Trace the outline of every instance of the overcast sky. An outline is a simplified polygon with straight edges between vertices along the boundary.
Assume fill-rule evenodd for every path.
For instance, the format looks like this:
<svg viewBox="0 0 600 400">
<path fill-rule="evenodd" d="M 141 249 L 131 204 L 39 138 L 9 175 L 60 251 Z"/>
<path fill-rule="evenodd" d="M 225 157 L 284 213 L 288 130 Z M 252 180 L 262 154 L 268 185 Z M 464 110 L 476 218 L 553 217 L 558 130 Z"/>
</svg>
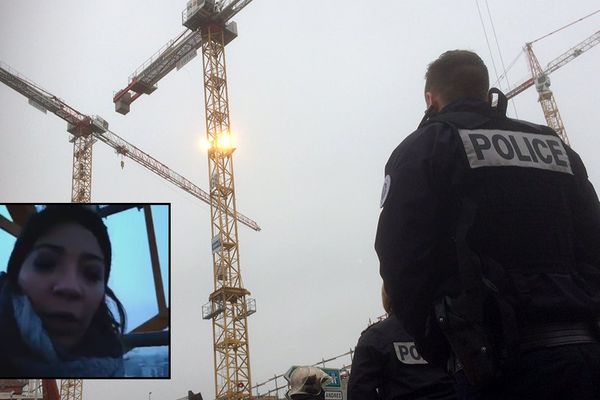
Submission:
<svg viewBox="0 0 600 400">
<path fill-rule="evenodd" d="M 236 16 L 240 36 L 227 46 L 227 69 L 232 127 L 236 134 L 235 171 L 238 210 L 262 225 L 259 233 L 239 225 L 239 243 L 244 284 L 256 300 L 258 311 L 248 320 L 253 384 L 261 382 L 295 364 L 308 364 L 348 351 L 370 319 L 382 315 L 377 257 L 373 248 L 385 162 L 393 149 L 416 127 L 424 112 L 423 90 L 425 66 L 445 50 L 459 48 L 477 51 L 495 75 L 475 1 L 343 1 L 255 0 Z M 149 57 L 183 30 L 180 14 L 186 3 L 133 0 L 75 1 L 0 1 L 0 59 L 83 113 L 100 115 L 109 122 L 111 130 L 207 190 L 207 156 L 199 144 L 205 135 L 201 57 L 165 77 L 152 95 L 139 97 L 126 117 L 114 112 L 112 95 L 127 84 L 127 77 Z M 188 390 L 201 391 L 207 400 L 215 396 L 211 323 L 201 319 L 201 308 L 213 290 L 209 207 L 128 159 L 123 170 L 118 156 L 102 142 L 94 146 L 92 201 L 97 202 L 172 202 L 172 377 L 171 381 L 84 382 L 85 400 L 101 400 L 109 393 L 114 400 L 136 399 L 169 400 L 184 397 Z M 63 120 L 30 107 L 23 96 L 0 84 L 0 183 L 3 202 L 33 202 L 70 201 L 72 148 Z M 598 123 L 600 45 L 552 74 L 552 87 L 572 146 L 585 160 L 592 183 L 600 187 L 600 171 Z M 508 0 L 488 3 L 506 67 L 518 56 L 524 44 L 599 8 L 596 0 L 570 2 Z M 534 47 L 542 66 L 599 29 L 599 14 L 571 28 L 538 42 Z M 533 87 L 517 98 L 518 117 L 540 123 L 545 121 Z M 526 58 L 521 55 L 508 74 L 513 86 L 528 77 Z M 484 1 L 480 1 L 498 70 L 502 67 Z"/>
</svg>

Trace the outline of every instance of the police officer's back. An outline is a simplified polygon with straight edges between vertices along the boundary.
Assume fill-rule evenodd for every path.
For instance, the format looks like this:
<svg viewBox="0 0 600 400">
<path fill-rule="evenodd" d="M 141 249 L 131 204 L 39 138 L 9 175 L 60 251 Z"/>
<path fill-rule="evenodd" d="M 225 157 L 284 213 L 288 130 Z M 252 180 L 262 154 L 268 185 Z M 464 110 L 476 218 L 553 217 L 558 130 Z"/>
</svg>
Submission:
<svg viewBox="0 0 600 400">
<path fill-rule="evenodd" d="M 506 118 L 502 95 L 498 107 L 491 107 L 486 95 L 488 84 L 487 68 L 476 54 L 464 51 L 446 52 L 429 66 L 425 91 L 431 117 L 397 147 L 386 166 L 386 181 L 376 242 L 381 272 L 396 309 L 403 318 L 407 329 L 426 350 L 441 309 L 465 293 L 465 282 L 481 281 L 480 287 L 471 286 L 486 294 L 485 301 L 462 315 L 476 315 L 477 322 L 467 319 L 464 325 L 493 326 L 487 337 L 517 344 L 505 348 L 515 357 L 499 354 L 507 361 L 500 377 L 484 384 L 481 389 L 489 399 L 496 392 L 500 398 L 600 398 L 600 346 L 593 325 L 600 315 L 600 205 L 579 156 L 546 127 Z M 492 302 L 501 319 L 490 321 L 489 313 L 477 314 Z M 515 338 L 506 328 L 515 325 Z M 494 351 L 482 345 L 477 352 Z M 537 376 L 544 377 L 535 383 L 530 382 Z"/>
</svg>

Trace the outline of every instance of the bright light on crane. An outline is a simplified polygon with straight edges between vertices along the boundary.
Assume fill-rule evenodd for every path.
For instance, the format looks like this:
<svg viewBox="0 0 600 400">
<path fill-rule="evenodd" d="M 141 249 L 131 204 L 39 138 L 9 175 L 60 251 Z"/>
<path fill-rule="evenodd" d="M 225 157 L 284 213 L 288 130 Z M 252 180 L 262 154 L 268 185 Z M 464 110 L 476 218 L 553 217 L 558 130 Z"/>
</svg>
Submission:
<svg viewBox="0 0 600 400">
<path fill-rule="evenodd" d="M 231 135 L 227 132 L 223 132 L 217 136 L 217 141 L 216 145 L 218 149 L 223 150 L 228 150 L 232 148 L 233 148 L 232 139 Z"/>
<path fill-rule="evenodd" d="M 235 136 L 230 133 L 230 131 L 225 131 L 216 135 L 216 139 L 211 138 L 203 140 L 202 143 L 203 147 L 205 145 L 207 150 L 210 152 L 212 151 L 216 151 L 224 155 L 229 155 L 233 153 L 236 149 L 236 143 Z"/>
<path fill-rule="evenodd" d="M 85 115 L 67 104 L 51 93 L 43 89 L 18 73 L 8 66 L 0 61 L 0 81 L 26 97 L 36 108 L 49 111 L 63 119 L 68 123 L 68 131 L 74 135 L 85 130 L 90 140 L 86 140 L 81 148 L 76 147 L 74 154 L 74 164 L 76 164 L 80 154 L 90 153 L 88 158 L 91 163 L 91 144 L 97 140 L 101 141 L 113 148 L 123 157 L 127 157 L 199 199 L 209 204 L 214 203 L 209 193 L 203 190 L 159 161 L 109 130 L 107 122 L 102 117 Z M 227 211 L 241 223 L 256 231 L 261 231 L 257 223 L 239 212 Z M 91 172 L 89 171 L 85 174 L 74 174 L 76 178 L 86 174 L 87 180 L 91 182 Z M 90 202 L 89 197 L 85 197 L 83 202 Z M 224 206 L 213 204 L 214 207 L 221 208 Z M 91 189 L 85 194 L 89 195 Z M 74 183 L 73 188 L 77 187 Z"/>
<path fill-rule="evenodd" d="M 217 135 L 215 147 L 223 153 L 229 153 L 235 151 L 234 142 L 234 137 L 228 130 Z"/>
</svg>

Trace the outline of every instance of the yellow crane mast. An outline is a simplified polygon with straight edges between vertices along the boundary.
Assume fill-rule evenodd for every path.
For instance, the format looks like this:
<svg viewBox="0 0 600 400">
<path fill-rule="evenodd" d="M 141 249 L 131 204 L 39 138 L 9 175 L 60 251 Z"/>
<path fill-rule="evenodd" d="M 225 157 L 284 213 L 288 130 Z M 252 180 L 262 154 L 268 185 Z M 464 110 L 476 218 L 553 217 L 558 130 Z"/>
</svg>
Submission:
<svg viewBox="0 0 600 400">
<path fill-rule="evenodd" d="M 60 386 L 60 400 L 82 400 L 82 391 L 83 381 L 80 379 L 62 379 Z"/>
<path fill-rule="evenodd" d="M 73 159 L 72 182 L 72 189 L 71 202 L 76 203 L 87 203 L 91 202 L 91 188 L 92 166 L 92 146 L 95 140 L 89 133 L 86 135 L 74 136 L 72 140 L 73 144 Z"/>
<path fill-rule="evenodd" d="M 529 66 L 534 80 L 536 89 L 539 95 L 538 100 L 542 108 L 544 116 L 549 126 L 554 129 L 561 139 L 567 144 L 569 143 L 562 120 L 555 100 L 552 92 L 550 89 L 550 80 L 547 74 L 545 74 L 539 62 L 532 49 L 532 43 L 527 43 L 525 48 L 527 53 Z"/>
<path fill-rule="evenodd" d="M 236 201 L 234 182 L 233 157 L 234 148 L 231 143 L 229 110 L 225 56 L 225 46 L 238 35 L 236 24 L 230 19 L 253 0 L 190 0 L 182 14 L 183 25 L 189 29 L 171 41 L 130 76 L 128 85 L 113 97 L 116 111 L 126 115 L 130 110 L 130 104 L 143 94 L 150 94 L 155 91 L 157 82 L 174 68 L 180 69 L 195 56 L 198 48 L 202 48 L 207 139 L 210 145 L 208 152 L 209 173 L 214 291 L 209 296 L 209 303 L 203 306 L 203 319 L 212 319 L 214 360 L 215 394 L 217 400 L 238 400 L 251 398 L 251 375 L 247 317 L 256 311 L 254 300 L 248 297 L 251 293 L 244 288 L 241 277 L 238 242 Z"/>
<path fill-rule="evenodd" d="M 204 71 L 206 117 L 207 139 L 210 144 L 209 157 L 210 194 L 220 207 L 211 206 L 211 225 L 214 273 L 214 291 L 209 297 L 210 302 L 202 309 L 204 319 L 212 318 L 213 334 L 214 339 L 216 399 L 245 399 L 251 396 L 251 378 L 247 320 L 247 316 L 255 310 L 253 300 L 246 297 L 251 293 L 243 287 L 239 264 L 237 221 L 224 211 L 231 210 L 236 213 L 233 164 L 232 154 L 234 150 L 231 143 L 224 50 L 224 33 L 222 27 L 213 25 L 205 28 L 202 47 Z"/>
</svg>

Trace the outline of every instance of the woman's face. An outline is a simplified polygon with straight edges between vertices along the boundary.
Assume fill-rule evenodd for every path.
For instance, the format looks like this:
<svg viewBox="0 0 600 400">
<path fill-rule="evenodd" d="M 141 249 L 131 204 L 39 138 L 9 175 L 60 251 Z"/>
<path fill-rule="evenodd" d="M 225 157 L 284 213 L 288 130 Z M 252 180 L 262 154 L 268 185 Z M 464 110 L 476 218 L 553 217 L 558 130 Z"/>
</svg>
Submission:
<svg viewBox="0 0 600 400">
<path fill-rule="evenodd" d="M 97 240 L 92 233 L 76 223 L 64 223 L 53 228 L 37 240 L 22 266 L 18 276 L 18 284 L 28 297 L 52 340 L 66 348 L 72 348 L 78 344 L 87 330 L 105 295 L 105 261 Z"/>
</svg>

